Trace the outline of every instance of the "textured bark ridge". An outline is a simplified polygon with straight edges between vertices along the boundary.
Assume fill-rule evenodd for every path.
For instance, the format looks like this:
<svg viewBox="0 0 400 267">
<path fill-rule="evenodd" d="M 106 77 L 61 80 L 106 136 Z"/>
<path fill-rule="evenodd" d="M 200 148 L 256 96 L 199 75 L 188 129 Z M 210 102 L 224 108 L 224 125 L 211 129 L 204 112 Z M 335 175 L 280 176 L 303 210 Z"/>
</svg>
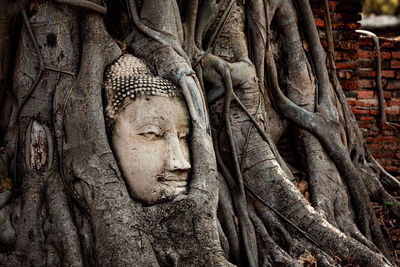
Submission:
<svg viewBox="0 0 400 267">
<path fill-rule="evenodd" d="M 396 266 L 390 241 L 384 225 L 379 226 L 369 201 L 391 203 L 389 210 L 400 221 L 400 203 L 388 192 L 400 190 L 400 183 L 381 168 L 370 154 L 335 76 L 334 65 L 327 66 L 308 0 L 226 0 L 216 1 L 134 0 L 120 1 L 46 0 L 42 1 L 0 1 L 0 7 L 11 11 L 0 15 L 0 39 L 9 41 L 0 43 L 0 133 L 0 266 L 301 266 L 316 262 L 321 266 Z M 170 80 L 181 89 L 191 118 L 190 143 L 191 171 L 187 194 L 168 202 L 147 206 L 131 197 L 107 136 L 103 108 L 104 69 L 127 52 L 141 58 L 156 75 Z M 297 166 L 289 166 L 275 148 L 281 136 L 291 130 L 299 160 Z M 309 195 L 303 196 L 304 186 L 308 186 Z"/>
</svg>

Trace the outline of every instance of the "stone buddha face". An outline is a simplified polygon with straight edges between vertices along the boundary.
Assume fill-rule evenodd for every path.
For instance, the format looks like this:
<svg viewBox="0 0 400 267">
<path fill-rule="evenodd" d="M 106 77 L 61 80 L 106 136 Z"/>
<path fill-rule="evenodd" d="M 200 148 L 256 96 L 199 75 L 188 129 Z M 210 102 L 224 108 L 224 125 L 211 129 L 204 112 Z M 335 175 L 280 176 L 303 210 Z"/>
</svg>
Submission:
<svg viewBox="0 0 400 267">
<path fill-rule="evenodd" d="M 187 140 L 189 129 L 189 117 L 186 106 L 174 85 L 163 79 L 151 75 L 145 70 L 145 76 L 142 72 L 145 67 L 142 62 L 130 55 L 125 55 L 113 65 L 107 75 L 105 84 L 108 100 L 108 105 L 106 109 L 107 118 L 112 120 L 113 126 L 109 132 L 115 154 L 129 191 L 134 198 L 147 205 L 151 205 L 172 199 L 181 194 L 185 193 L 190 169 L 189 150 Z M 139 70 L 139 74 L 131 72 L 132 65 Z"/>
<path fill-rule="evenodd" d="M 133 197 L 148 205 L 165 200 L 169 200 L 186 191 L 188 175 L 190 169 L 188 144 L 186 139 L 189 128 L 189 119 L 187 111 L 182 99 L 157 96 L 146 97 L 142 96 L 131 103 L 117 116 L 112 137 L 113 146 L 123 174 Z"/>
</svg>

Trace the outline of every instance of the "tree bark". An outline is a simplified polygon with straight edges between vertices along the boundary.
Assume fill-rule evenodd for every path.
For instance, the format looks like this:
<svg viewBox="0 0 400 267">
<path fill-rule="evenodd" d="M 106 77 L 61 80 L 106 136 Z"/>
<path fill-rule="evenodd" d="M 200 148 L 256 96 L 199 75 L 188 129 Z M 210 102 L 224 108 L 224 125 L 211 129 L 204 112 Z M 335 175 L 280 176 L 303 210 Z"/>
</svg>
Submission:
<svg viewBox="0 0 400 267">
<path fill-rule="evenodd" d="M 383 170 L 370 154 L 335 76 L 330 76 L 325 63 L 326 56 L 321 45 L 308 1 L 255 0 L 189 1 L 106 1 L 64 0 L 22 1 L 0 1 L 0 7 L 11 11 L 0 14 L 0 113 L 0 230 L 0 260 L 7 266 L 284 266 L 301 266 L 305 256 L 323 266 L 355 264 L 363 266 L 395 266 L 383 227 L 378 225 L 369 201 L 392 202 L 391 213 L 400 220 L 400 203 L 388 192 L 400 189 L 400 182 Z M 170 80 L 181 89 L 191 118 L 190 145 L 192 171 L 187 194 L 168 202 L 147 207 L 131 197 L 109 142 L 103 110 L 103 75 L 105 69 L 127 51 L 145 61 L 154 74 Z M 285 131 L 294 131 L 295 152 L 300 158 L 295 169 L 287 164 L 275 146 Z M 309 202 L 298 189 L 294 174 L 304 173 L 302 184 L 309 186 Z M 304 49 L 303 42 L 309 43 L 310 51 Z"/>
</svg>

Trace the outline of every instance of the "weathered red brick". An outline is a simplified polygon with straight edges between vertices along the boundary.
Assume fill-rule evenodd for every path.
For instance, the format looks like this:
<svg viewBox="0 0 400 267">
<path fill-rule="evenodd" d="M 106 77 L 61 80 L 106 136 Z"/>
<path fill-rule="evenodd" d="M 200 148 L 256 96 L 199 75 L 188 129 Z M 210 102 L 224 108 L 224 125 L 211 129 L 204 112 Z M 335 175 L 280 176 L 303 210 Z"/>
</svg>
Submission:
<svg viewBox="0 0 400 267">
<path fill-rule="evenodd" d="M 362 99 L 355 101 L 355 106 L 362 107 L 372 107 L 370 106 L 374 107 L 378 106 L 378 100 L 376 99 Z"/>
<path fill-rule="evenodd" d="M 361 25 L 359 24 L 361 23 L 354 22 L 352 23 L 347 23 L 345 26 L 345 28 L 351 30 L 355 30 L 359 29 Z"/>
<path fill-rule="evenodd" d="M 400 141 L 400 138 L 393 136 L 380 136 L 376 137 L 372 140 L 376 143 L 392 143 Z M 392 157 L 395 155 L 390 156 Z"/>
<path fill-rule="evenodd" d="M 400 106 L 400 99 L 391 99 L 388 101 L 388 105 L 391 106 Z"/>
<path fill-rule="evenodd" d="M 340 46 L 338 46 L 342 49 L 347 50 L 358 50 L 359 48 L 359 42 L 356 42 L 352 40 L 350 41 L 344 41 L 340 42 Z"/>
<path fill-rule="evenodd" d="M 392 92 L 388 91 L 383 91 L 384 99 L 388 99 L 392 98 Z"/>
<path fill-rule="evenodd" d="M 382 73 L 382 77 L 391 78 L 395 78 L 396 72 L 393 70 L 382 70 L 381 75 Z"/>
<path fill-rule="evenodd" d="M 398 107 L 387 107 L 386 110 L 386 114 L 395 115 L 399 115 L 400 113 L 400 108 Z"/>
<path fill-rule="evenodd" d="M 399 150 L 400 152 L 400 143 L 389 143 L 387 144 L 383 144 L 384 148 L 384 149 L 392 151 L 395 151 Z"/>
<path fill-rule="evenodd" d="M 400 159 L 400 153 L 398 153 L 397 152 L 396 157 Z"/>
<path fill-rule="evenodd" d="M 368 77 L 366 78 L 376 77 L 376 71 L 374 69 L 370 68 L 359 68 L 358 71 L 360 77 Z"/>
<path fill-rule="evenodd" d="M 358 87 L 358 82 L 356 81 L 342 81 L 341 79 L 340 83 L 343 89 L 350 90 L 356 90 Z"/>
<path fill-rule="evenodd" d="M 356 115 L 366 115 L 370 114 L 370 110 L 362 109 L 360 109 L 352 108 L 353 113 Z"/>
<path fill-rule="evenodd" d="M 385 130 L 392 130 L 394 129 L 389 126 L 387 125 L 382 125 L 381 128 Z"/>
<path fill-rule="evenodd" d="M 386 152 L 382 154 L 384 158 L 393 159 L 395 155 L 395 153 L 391 152 Z M 393 164 L 393 161 L 392 162 Z"/>
<path fill-rule="evenodd" d="M 374 45 L 374 43 L 371 37 L 367 36 L 363 36 L 362 37 L 361 36 L 359 40 L 359 44 L 360 46 L 364 46 L 373 47 Z"/>
<path fill-rule="evenodd" d="M 392 51 L 392 58 L 395 59 L 400 59 L 400 52 L 396 51 Z"/>
<path fill-rule="evenodd" d="M 376 82 L 374 80 L 370 79 L 362 79 L 358 81 L 358 85 L 360 89 L 363 88 L 372 88 L 376 86 Z"/>
<path fill-rule="evenodd" d="M 332 29 L 334 30 L 343 29 L 345 28 L 345 24 L 343 22 L 339 21 L 332 23 Z"/>
<path fill-rule="evenodd" d="M 373 91 L 359 91 L 357 92 L 358 94 L 358 98 L 361 99 L 368 99 L 373 98 Z"/>
<path fill-rule="evenodd" d="M 384 142 L 391 143 L 399 142 L 400 140 L 400 138 L 395 136 L 384 136 L 384 138 L 383 136 Z"/>
<path fill-rule="evenodd" d="M 386 113 L 387 120 L 391 122 L 398 123 L 400 123 L 400 118 L 399 114 L 394 114 Z M 398 113 L 395 110 L 392 112 Z"/>
<path fill-rule="evenodd" d="M 392 131 L 386 130 L 381 131 L 381 134 L 385 136 L 393 136 L 394 134 L 392 127 L 391 130 Z M 383 127 L 382 128 L 383 130 Z"/>
<path fill-rule="evenodd" d="M 370 143 L 369 148 L 372 150 L 382 150 L 384 146 L 382 144 L 378 144 L 375 143 L 371 144 Z"/>
<path fill-rule="evenodd" d="M 377 107 L 371 107 L 373 106 L 369 107 L 369 115 L 374 116 L 378 115 L 380 112 L 379 113 L 379 108 Z"/>
<path fill-rule="evenodd" d="M 375 118 L 371 116 L 361 116 L 359 120 L 362 122 L 371 122 L 375 121 Z"/>
<path fill-rule="evenodd" d="M 371 137 L 366 137 L 364 138 L 367 144 L 368 143 L 372 143 L 373 142 L 373 138 Z"/>
<path fill-rule="evenodd" d="M 376 143 L 384 143 L 383 137 L 382 136 L 378 136 L 378 137 L 373 138 L 373 142 Z"/>
<path fill-rule="evenodd" d="M 372 60 L 370 60 L 360 59 L 358 62 L 360 68 L 375 68 L 375 62 Z"/>
<path fill-rule="evenodd" d="M 382 59 L 391 59 L 391 52 L 383 51 L 380 52 L 381 58 Z"/>
<path fill-rule="evenodd" d="M 397 71 L 396 74 L 396 79 L 400 79 L 400 71 Z"/>
<path fill-rule="evenodd" d="M 377 159 L 378 163 L 379 163 L 384 166 L 385 166 L 385 169 L 389 168 L 390 165 L 391 167 L 391 160 L 387 159 Z"/>
<path fill-rule="evenodd" d="M 379 159 L 392 159 L 394 157 L 394 153 L 390 152 L 385 152 L 383 153 L 378 153 L 374 154 L 374 158 Z"/>
<path fill-rule="evenodd" d="M 356 62 L 340 62 L 336 63 L 336 68 L 339 69 L 357 69 L 358 67 L 358 63 Z"/>
<path fill-rule="evenodd" d="M 380 132 L 376 130 L 370 130 L 369 133 L 370 136 L 378 136 Z"/>
<path fill-rule="evenodd" d="M 365 131 L 369 132 L 368 131 L 371 127 L 373 124 L 369 123 L 364 123 L 358 122 L 359 127 L 364 131 Z M 364 137 L 365 135 L 363 131 Z"/>
<path fill-rule="evenodd" d="M 376 115 L 380 114 L 380 113 L 379 109 L 375 108 L 376 109 L 371 109 L 370 114 L 372 115 Z"/>
<path fill-rule="evenodd" d="M 375 58 L 376 54 L 374 51 L 360 50 L 358 52 L 359 58 L 366 59 L 371 59 Z"/>
<path fill-rule="evenodd" d="M 380 49 L 381 48 L 393 48 L 394 46 L 394 40 L 385 38 L 379 38 Z"/>
<path fill-rule="evenodd" d="M 394 60 L 390 63 L 391 68 L 400 68 L 400 61 Z"/>
<path fill-rule="evenodd" d="M 341 52 L 340 55 L 341 53 L 341 58 L 343 58 L 343 60 L 358 60 L 359 58 L 359 56 L 357 52 L 355 51 L 353 52 Z"/>
<path fill-rule="evenodd" d="M 359 34 L 357 32 L 353 31 L 352 31 L 346 30 L 348 31 L 340 31 L 341 35 L 339 36 L 340 40 L 347 40 L 345 41 L 352 40 L 358 40 L 359 38 Z"/>
<path fill-rule="evenodd" d="M 389 80 L 386 85 L 385 88 L 385 90 L 393 90 L 400 89 L 400 80 Z"/>
<path fill-rule="evenodd" d="M 356 98 L 347 98 L 347 101 L 350 106 L 354 106 L 356 102 Z"/>
<path fill-rule="evenodd" d="M 385 162 L 381 163 L 388 172 L 395 172 L 399 170 L 399 168 L 394 166 L 389 165 L 391 166 L 389 166 L 385 164 L 386 160 L 383 161 Z M 396 247 L 400 249 L 400 244 L 399 242 L 396 246 Z"/>
<path fill-rule="evenodd" d="M 324 27 L 324 21 L 321 19 L 318 18 L 314 19 L 314 20 L 317 27 Z"/>
</svg>

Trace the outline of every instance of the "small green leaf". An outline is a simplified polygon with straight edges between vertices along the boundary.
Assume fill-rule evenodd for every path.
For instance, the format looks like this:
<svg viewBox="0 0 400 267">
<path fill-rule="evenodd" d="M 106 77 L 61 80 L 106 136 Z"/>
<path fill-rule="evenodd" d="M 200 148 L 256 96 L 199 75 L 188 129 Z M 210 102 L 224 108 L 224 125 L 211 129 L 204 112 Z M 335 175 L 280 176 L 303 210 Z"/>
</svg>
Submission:
<svg viewBox="0 0 400 267">
<path fill-rule="evenodd" d="M 383 208 L 385 212 L 386 211 L 388 207 L 389 205 L 389 207 L 393 207 L 394 205 L 394 203 L 393 202 L 389 202 L 385 201 L 383 204 Z"/>
</svg>

